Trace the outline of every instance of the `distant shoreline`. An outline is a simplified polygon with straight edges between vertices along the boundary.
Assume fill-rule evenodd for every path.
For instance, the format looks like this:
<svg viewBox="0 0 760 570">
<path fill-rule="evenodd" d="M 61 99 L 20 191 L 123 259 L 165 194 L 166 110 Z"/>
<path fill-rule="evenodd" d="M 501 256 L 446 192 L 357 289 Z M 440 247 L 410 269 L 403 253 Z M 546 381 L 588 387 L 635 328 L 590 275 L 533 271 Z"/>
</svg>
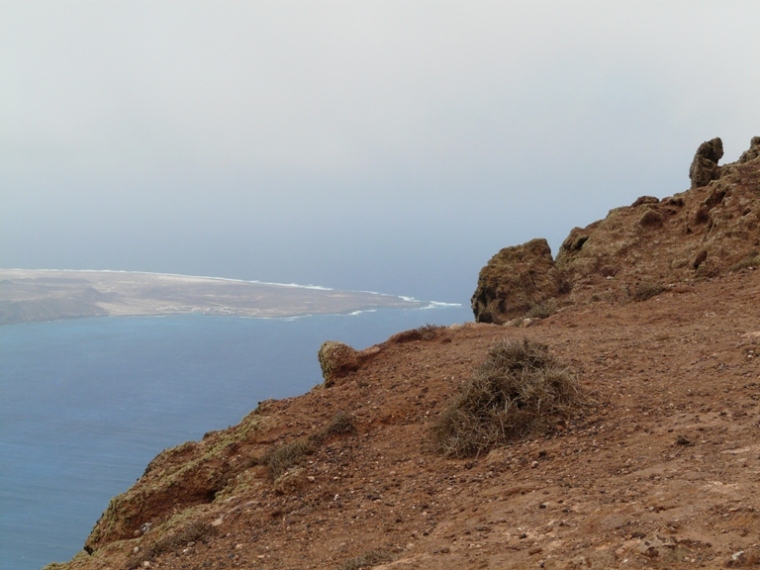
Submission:
<svg viewBox="0 0 760 570">
<path fill-rule="evenodd" d="M 325 314 L 347 314 L 383 309 L 417 309 L 459 305 L 455 304 L 420 301 L 412 298 L 365 291 L 344 291 L 313 285 L 287 284 L 214 277 L 132 271 L 108 270 L 0 269 L 0 325 L 99 316 L 147 316 L 195 314 L 260 318 L 283 318 Z"/>
</svg>

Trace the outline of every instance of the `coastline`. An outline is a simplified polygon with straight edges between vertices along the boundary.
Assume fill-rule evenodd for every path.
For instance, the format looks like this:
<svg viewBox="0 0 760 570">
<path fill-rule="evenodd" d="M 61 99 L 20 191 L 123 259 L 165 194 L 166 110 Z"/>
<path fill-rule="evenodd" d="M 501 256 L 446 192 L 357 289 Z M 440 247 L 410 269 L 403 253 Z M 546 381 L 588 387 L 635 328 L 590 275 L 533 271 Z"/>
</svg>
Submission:
<svg viewBox="0 0 760 570">
<path fill-rule="evenodd" d="M 202 276 L 115 270 L 0 269 L 0 325 L 99 316 L 151 316 L 193 314 L 263 318 L 287 318 L 326 314 L 350 314 L 387 308 L 400 309 L 417 309 L 459 305 L 447 303 L 420 301 L 413 298 L 366 291 L 345 291 L 314 285 L 287 284 Z"/>
</svg>

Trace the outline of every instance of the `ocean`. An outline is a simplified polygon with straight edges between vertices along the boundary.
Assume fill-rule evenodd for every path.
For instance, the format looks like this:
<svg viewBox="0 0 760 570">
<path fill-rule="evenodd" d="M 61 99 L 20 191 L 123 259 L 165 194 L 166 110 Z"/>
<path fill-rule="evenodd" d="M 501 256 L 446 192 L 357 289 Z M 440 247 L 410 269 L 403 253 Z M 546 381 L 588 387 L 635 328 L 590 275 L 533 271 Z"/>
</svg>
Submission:
<svg viewBox="0 0 760 570">
<path fill-rule="evenodd" d="M 302 394 L 322 381 L 316 354 L 323 340 L 339 340 L 359 349 L 381 342 L 393 333 L 428 324 L 450 324 L 472 320 L 471 312 L 465 307 L 440 306 L 435 308 L 411 310 L 382 310 L 351 315 L 329 315 L 273 320 L 207 316 L 109 317 L 0 326 L 0 569 L 35 570 L 50 562 L 67 560 L 77 553 L 111 497 L 128 489 L 143 472 L 148 462 L 163 449 L 201 438 L 205 432 L 233 426 L 261 400 Z"/>
</svg>

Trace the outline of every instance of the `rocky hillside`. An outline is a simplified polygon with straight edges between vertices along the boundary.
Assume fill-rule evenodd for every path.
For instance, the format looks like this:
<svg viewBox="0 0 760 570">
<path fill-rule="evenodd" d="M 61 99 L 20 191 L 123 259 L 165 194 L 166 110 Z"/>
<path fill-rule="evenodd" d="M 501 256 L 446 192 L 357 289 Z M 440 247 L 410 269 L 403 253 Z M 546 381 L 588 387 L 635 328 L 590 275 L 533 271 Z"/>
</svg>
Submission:
<svg viewBox="0 0 760 570">
<path fill-rule="evenodd" d="M 721 177 L 666 200 L 643 199 L 582 230 L 575 229 L 555 261 L 540 240 L 496 255 L 521 274 L 506 283 L 552 293 L 523 302 L 534 315 L 527 328 L 475 322 L 447 328 L 431 326 L 394 335 L 384 343 L 361 351 L 326 342 L 319 356 L 326 383 L 297 398 L 264 402 L 238 425 L 164 452 L 151 462 L 133 488 L 112 500 L 77 557 L 50 570 L 185 569 L 312 569 L 613 568 L 751 567 L 760 565 L 760 444 L 760 311 L 760 271 L 755 269 L 756 224 L 760 203 L 760 164 L 752 158 L 715 171 Z M 526 375 L 527 368 L 547 364 L 546 383 L 529 394 L 491 390 Z M 535 347 L 527 363 L 494 361 L 495 347 Z M 469 445 L 443 445 L 441 438 L 454 417 L 458 423 L 455 436 Z M 509 295 L 498 315 L 511 316 Z M 661 224 L 640 221 L 659 216 Z"/>
<path fill-rule="evenodd" d="M 624 302 L 682 283 L 716 276 L 740 267 L 760 264 L 760 137 L 754 137 L 749 148 L 737 162 L 721 167 L 717 163 L 723 153 L 720 138 L 700 145 L 690 169 L 693 186 L 690 190 L 661 199 L 651 196 L 638 197 L 632 205 L 611 210 L 606 218 L 583 228 L 572 228 L 554 261 L 546 240 L 537 239 L 520 246 L 506 248 L 497 253 L 481 271 L 477 288 L 472 298 L 473 311 L 478 322 L 504 323 L 516 318 L 545 313 L 548 305 L 558 306 L 603 300 Z"/>
</svg>

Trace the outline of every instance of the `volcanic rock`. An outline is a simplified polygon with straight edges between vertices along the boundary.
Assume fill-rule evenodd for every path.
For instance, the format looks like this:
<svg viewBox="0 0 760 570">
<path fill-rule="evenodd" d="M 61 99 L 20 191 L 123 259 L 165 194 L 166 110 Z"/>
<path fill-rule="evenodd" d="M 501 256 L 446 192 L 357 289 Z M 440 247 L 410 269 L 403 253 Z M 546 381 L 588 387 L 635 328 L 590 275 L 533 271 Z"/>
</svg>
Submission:
<svg viewBox="0 0 760 570">
<path fill-rule="evenodd" d="M 318 352 L 318 358 L 324 380 L 324 385 L 328 387 L 332 386 L 338 380 L 344 377 L 349 373 L 359 369 L 361 361 L 361 356 L 360 352 L 343 343 L 334 341 L 326 341 L 321 346 Z"/>
<path fill-rule="evenodd" d="M 701 144 L 698 149 L 691 164 L 689 174 L 691 181 L 691 188 L 698 188 L 706 185 L 711 181 L 720 178 L 721 173 L 721 169 L 717 162 L 723 157 L 723 146 L 721 138 L 714 138 Z"/>
<path fill-rule="evenodd" d="M 750 148 L 741 155 L 738 162 L 743 163 L 748 162 L 757 158 L 760 157 L 760 137 L 752 137 L 750 144 Z"/>
<path fill-rule="evenodd" d="M 555 266 L 550 247 L 545 239 L 534 239 L 522 245 L 504 248 L 492 257 L 480 273 L 477 288 L 471 299 L 471 305 L 477 322 L 503 324 L 512 318 L 523 314 L 533 307 L 546 300 L 558 296 L 562 291 L 562 279 Z"/>
</svg>

